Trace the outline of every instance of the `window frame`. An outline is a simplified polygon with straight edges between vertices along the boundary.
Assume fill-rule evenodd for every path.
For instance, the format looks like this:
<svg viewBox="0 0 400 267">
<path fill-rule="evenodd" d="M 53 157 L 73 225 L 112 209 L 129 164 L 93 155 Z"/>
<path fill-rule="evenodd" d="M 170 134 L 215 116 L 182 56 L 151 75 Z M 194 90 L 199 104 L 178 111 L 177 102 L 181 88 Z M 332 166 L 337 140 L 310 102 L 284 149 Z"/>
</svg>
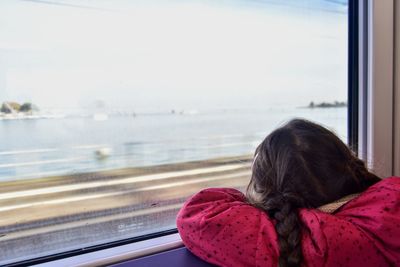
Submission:
<svg viewBox="0 0 400 267">
<path fill-rule="evenodd" d="M 104 266 L 142 257 L 166 251 L 182 247 L 184 246 L 178 232 L 173 234 L 171 234 L 145 240 L 115 247 L 99 250 L 89 253 L 80 254 L 75 256 L 47 262 L 37 265 L 42 267 L 63 266 L 70 266 L 89 267 Z"/>
<path fill-rule="evenodd" d="M 394 169 L 394 106 L 395 108 L 394 90 L 394 1 L 390 0 L 384 1 L 368 0 L 366 1 L 359 1 L 359 53 L 360 57 L 359 64 L 359 92 L 359 96 L 358 153 L 360 157 L 368 163 L 368 167 L 378 175 L 383 178 L 393 175 Z"/>
<path fill-rule="evenodd" d="M 347 119 L 348 144 L 357 154 L 359 145 L 358 141 L 359 123 L 358 125 L 359 113 L 359 92 L 360 86 L 359 77 L 359 61 L 360 57 L 359 52 L 359 29 L 360 25 L 359 20 L 359 0 L 349 0 L 348 5 L 348 108 Z"/>
</svg>

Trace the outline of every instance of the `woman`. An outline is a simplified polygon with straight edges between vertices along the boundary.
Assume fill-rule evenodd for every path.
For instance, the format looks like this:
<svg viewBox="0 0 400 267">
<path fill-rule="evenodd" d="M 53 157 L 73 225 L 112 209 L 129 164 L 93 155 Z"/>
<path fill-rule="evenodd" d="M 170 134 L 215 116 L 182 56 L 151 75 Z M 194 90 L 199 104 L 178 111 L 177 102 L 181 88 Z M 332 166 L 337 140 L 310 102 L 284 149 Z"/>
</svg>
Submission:
<svg viewBox="0 0 400 267">
<path fill-rule="evenodd" d="M 305 120 L 295 119 L 268 135 L 256 150 L 252 167 L 252 174 L 246 196 L 234 189 L 214 188 L 201 191 L 186 202 L 177 217 L 178 230 L 186 247 L 196 255 L 208 262 L 221 266 L 364 266 L 400 266 L 400 178 L 393 177 L 382 180 L 367 170 L 363 161 L 354 156 L 350 149 L 335 135 L 324 127 Z"/>
</svg>

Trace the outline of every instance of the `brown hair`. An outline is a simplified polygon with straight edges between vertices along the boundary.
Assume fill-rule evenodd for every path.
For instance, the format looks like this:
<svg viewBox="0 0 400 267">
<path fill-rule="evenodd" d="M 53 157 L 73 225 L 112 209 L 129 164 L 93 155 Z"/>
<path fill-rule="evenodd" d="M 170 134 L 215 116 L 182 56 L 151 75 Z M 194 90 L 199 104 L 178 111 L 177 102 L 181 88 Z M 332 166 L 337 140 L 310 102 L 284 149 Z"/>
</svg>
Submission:
<svg viewBox="0 0 400 267">
<path fill-rule="evenodd" d="M 298 208 L 316 208 L 350 194 L 361 192 L 381 179 L 368 171 L 363 161 L 357 158 L 351 150 L 333 133 L 324 127 L 303 119 L 294 119 L 271 133 L 265 139 L 256 149 L 254 159 L 251 179 L 247 189 L 247 198 L 250 203 L 263 210 L 272 218 L 276 220 L 275 228 L 277 233 L 280 250 L 279 267 L 298 266 L 302 263 L 301 240 L 301 222 L 298 216 Z"/>
</svg>

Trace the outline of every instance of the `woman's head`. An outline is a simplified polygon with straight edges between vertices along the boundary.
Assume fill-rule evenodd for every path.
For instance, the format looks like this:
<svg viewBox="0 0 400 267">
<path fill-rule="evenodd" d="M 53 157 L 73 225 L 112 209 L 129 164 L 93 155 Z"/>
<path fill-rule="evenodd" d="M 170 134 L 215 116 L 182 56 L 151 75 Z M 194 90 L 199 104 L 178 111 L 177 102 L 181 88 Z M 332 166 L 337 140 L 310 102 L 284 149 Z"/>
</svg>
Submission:
<svg viewBox="0 0 400 267">
<path fill-rule="evenodd" d="M 270 133 L 261 144 L 257 147 L 252 168 L 252 177 L 247 189 L 247 199 L 253 204 L 264 210 L 276 220 L 276 229 L 278 234 L 281 254 L 280 261 L 280 266 L 298 266 L 301 261 L 300 233 L 301 227 L 297 214 L 297 209 L 302 207 L 315 208 L 333 201 L 349 194 L 360 192 L 376 182 L 380 179 L 367 170 L 363 161 L 357 158 L 353 153 L 337 136 L 327 129 L 319 125 L 305 120 L 296 119 Z"/>
</svg>

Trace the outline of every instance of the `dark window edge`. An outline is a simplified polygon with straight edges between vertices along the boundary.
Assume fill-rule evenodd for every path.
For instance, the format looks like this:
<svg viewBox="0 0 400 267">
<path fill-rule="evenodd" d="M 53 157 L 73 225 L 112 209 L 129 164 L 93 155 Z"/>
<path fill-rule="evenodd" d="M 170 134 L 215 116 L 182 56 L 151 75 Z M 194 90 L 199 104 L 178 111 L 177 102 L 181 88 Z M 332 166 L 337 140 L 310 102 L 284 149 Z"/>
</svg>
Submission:
<svg viewBox="0 0 400 267">
<path fill-rule="evenodd" d="M 358 137 L 359 129 L 358 125 L 359 119 L 359 0 L 349 0 L 348 5 L 348 132 L 348 144 L 355 153 L 358 153 Z"/>
</svg>

